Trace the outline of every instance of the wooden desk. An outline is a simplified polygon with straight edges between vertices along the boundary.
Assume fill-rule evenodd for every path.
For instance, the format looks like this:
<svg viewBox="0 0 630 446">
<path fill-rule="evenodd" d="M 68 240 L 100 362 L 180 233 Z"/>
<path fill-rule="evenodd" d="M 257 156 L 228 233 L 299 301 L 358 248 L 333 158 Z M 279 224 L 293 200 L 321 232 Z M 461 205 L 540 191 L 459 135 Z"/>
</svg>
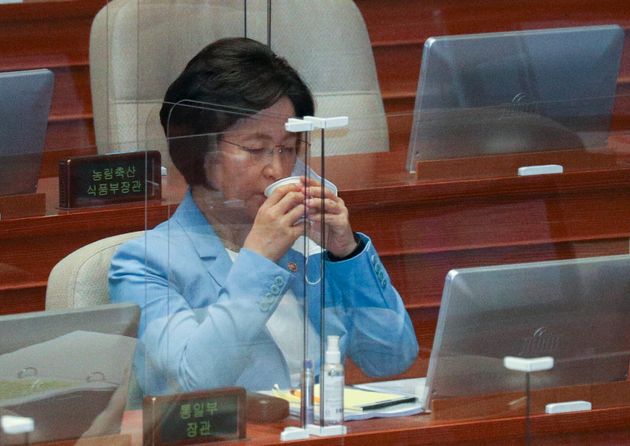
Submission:
<svg viewBox="0 0 630 446">
<path fill-rule="evenodd" d="M 630 230 L 630 169 L 621 158 L 612 166 L 589 170 L 575 170 L 559 175 L 524 178 L 511 177 L 422 181 L 403 171 L 404 155 L 398 152 L 329 158 L 325 174 L 340 186 L 340 195 L 349 207 L 353 228 L 370 234 L 395 285 L 402 295 L 415 327 L 421 347 L 421 354 L 417 364 L 409 370 L 408 377 L 425 375 L 440 303 L 444 277 L 451 268 L 460 267 L 628 253 Z M 173 213 L 186 187 L 179 181 L 166 182 L 163 202 L 148 204 L 146 211 L 143 203 L 63 212 L 55 208 L 57 200 L 56 179 L 43 179 L 40 191 L 46 191 L 48 206 L 47 216 L 0 221 L 0 313 L 43 310 L 46 281 L 51 268 L 64 256 L 87 243 L 115 234 L 153 227 Z M 349 381 L 368 379 L 355 371 L 348 371 Z"/>
<path fill-rule="evenodd" d="M 336 445 L 341 446 L 389 445 L 394 446 L 446 445 L 493 445 L 498 446 L 531 444 L 536 446 L 583 445 L 600 445 L 604 446 L 630 444 L 630 407 L 628 399 L 629 382 L 623 383 L 619 382 L 599 385 L 621 393 L 621 397 L 613 397 L 616 403 L 610 406 L 593 401 L 593 410 L 587 412 L 546 415 L 535 403 L 529 420 L 520 414 L 481 417 L 486 406 L 472 409 L 480 416 L 473 418 L 437 418 L 429 414 L 405 417 L 376 419 L 347 422 L 348 435 L 323 438 L 313 437 L 288 443 L 280 442 L 280 434 L 286 426 L 299 426 L 299 421 L 293 417 L 280 422 L 265 424 L 248 423 L 246 440 L 222 442 L 211 444 L 240 446 L 266 446 L 287 444 L 310 446 Z M 81 439 L 80 446 L 142 446 L 142 410 L 126 411 L 123 417 L 121 436 L 96 437 Z M 553 388 L 538 392 L 538 396 L 548 398 L 557 396 Z M 70 446 L 74 442 L 67 441 L 47 445 L 52 446 Z M 527 435 L 532 442 L 526 444 Z"/>
<path fill-rule="evenodd" d="M 523 417 L 491 419 L 440 421 L 432 420 L 429 414 L 408 417 L 347 422 L 349 433 L 344 436 L 321 438 L 314 437 L 285 444 L 312 446 L 329 445 L 342 446 L 389 445 L 394 446 L 439 445 L 492 445 L 501 446 L 526 444 L 526 423 Z M 549 415 L 536 415 L 531 418 L 531 445 L 597 445 L 628 444 L 630 440 L 630 407 L 621 407 L 580 413 Z M 248 423 L 246 440 L 221 443 L 230 445 L 257 446 L 282 445 L 280 434 L 286 424 L 296 425 L 295 421 L 291 423 L 279 423 L 263 425 Z M 141 412 L 126 413 L 124 433 L 132 435 L 132 446 L 141 445 Z"/>
<path fill-rule="evenodd" d="M 402 417 L 347 422 L 348 435 L 323 438 L 312 437 L 308 439 L 286 443 L 280 441 L 280 434 L 286 426 L 299 426 L 298 419 L 289 418 L 281 422 L 265 424 L 248 423 L 246 440 L 210 443 L 214 445 L 250 446 L 293 445 L 316 446 L 330 445 L 347 446 L 382 445 L 403 446 L 438 445 L 494 445 L 498 446 L 531 444 L 536 446 L 583 445 L 615 445 L 630 444 L 630 407 L 628 398 L 629 382 L 623 383 L 619 382 L 599 385 L 622 394 L 618 397 L 612 396 L 616 403 L 610 407 L 593 400 L 593 410 L 587 412 L 547 415 L 535 403 L 532 407 L 532 416 L 527 419 L 520 414 L 469 418 L 436 418 L 430 414 Z M 126 411 L 123 417 L 120 435 L 84 438 L 76 444 L 80 446 L 142 446 L 143 433 L 142 410 Z M 542 397 L 552 397 L 546 402 L 557 401 L 554 388 L 537 392 Z M 72 446 L 76 442 L 67 440 L 58 442 L 40 444 L 48 446 Z M 475 414 L 481 415 L 487 406 L 473 407 Z M 602 389 L 592 390 L 599 395 Z M 531 441 L 526 443 L 527 435 Z"/>
<path fill-rule="evenodd" d="M 166 179 L 164 197 L 160 203 L 151 203 L 147 206 L 142 202 L 114 206 L 64 210 L 58 208 L 58 178 L 46 178 L 40 180 L 38 191 L 46 194 L 46 216 L 0 220 L 0 314 L 43 310 L 46 284 L 49 273 L 56 263 L 68 254 L 89 243 L 108 236 L 150 228 L 165 220 L 173 213 L 185 190 L 185 184 L 174 180 L 170 185 Z"/>
</svg>

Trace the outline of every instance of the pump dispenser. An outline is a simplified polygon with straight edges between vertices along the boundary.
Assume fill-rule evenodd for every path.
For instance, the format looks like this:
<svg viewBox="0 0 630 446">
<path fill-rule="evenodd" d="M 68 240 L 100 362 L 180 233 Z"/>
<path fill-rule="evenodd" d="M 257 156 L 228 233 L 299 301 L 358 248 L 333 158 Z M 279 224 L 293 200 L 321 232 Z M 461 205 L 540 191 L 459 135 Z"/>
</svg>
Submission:
<svg viewBox="0 0 630 446">
<path fill-rule="evenodd" d="M 325 354 L 325 358 L 323 384 L 324 396 L 323 394 L 324 414 L 324 425 L 338 425 L 343 424 L 343 411 L 344 378 L 344 369 L 341 363 L 341 355 L 339 347 L 339 336 L 333 336 L 331 335 L 327 337 L 327 348 Z"/>
</svg>

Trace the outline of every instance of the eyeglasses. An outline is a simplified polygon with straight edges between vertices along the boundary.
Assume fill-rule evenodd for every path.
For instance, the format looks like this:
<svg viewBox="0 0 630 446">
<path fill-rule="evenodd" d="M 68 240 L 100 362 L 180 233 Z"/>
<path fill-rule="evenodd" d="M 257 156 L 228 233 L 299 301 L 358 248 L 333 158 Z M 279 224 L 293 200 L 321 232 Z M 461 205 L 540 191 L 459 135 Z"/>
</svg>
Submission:
<svg viewBox="0 0 630 446">
<path fill-rule="evenodd" d="M 273 160 L 273 155 L 276 151 L 282 163 L 283 162 L 294 162 L 296 158 L 299 148 L 307 142 L 300 140 L 296 141 L 295 145 L 291 146 L 283 145 L 278 145 L 271 147 L 258 147 L 246 146 L 223 139 L 221 141 L 239 148 L 239 149 L 247 154 L 252 162 L 257 163 L 267 163 Z"/>
</svg>

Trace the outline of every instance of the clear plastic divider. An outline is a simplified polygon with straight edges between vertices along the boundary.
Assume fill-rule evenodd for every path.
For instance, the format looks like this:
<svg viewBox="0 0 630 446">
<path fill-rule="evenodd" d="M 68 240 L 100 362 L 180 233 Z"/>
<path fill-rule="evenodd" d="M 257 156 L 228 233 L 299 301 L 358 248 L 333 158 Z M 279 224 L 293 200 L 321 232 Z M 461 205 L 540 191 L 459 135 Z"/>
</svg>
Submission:
<svg viewBox="0 0 630 446">
<path fill-rule="evenodd" d="M 133 445 L 177 441 L 241 440 L 267 444 L 301 436 L 357 434 L 357 441 L 416 445 L 416 439 L 489 444 L 612 443 L 627 434 L 628 376 L 628 222 L 630 133 L 628 81 L 627 14 L 616 0 L 586 10 L 578 1 L 562 0 L 552 7 L 542 0 L 523 3 L 471 2 L 292 0 L 59 0 L 2 4 L 1 82 L 16 74 L 23 84 L 4 87 L 0 163 L 0 391 L 0 444 L 122 440 Z M 201 51 L 221 38 L 241 57 L 244 46 L 270 48 L 285 75 L 304 84 L 269 93 L 270 79 L 260 58 L 245 60 L 239 71 L 227 67 L 235 53 L 213 55 L 224 75 L 214 84 Z M 187 78 L 172 84 L 189 64 L 198 64 Z M 39 84 L 28 79 L 41 70 L 49 80 Z"/>
</svg>

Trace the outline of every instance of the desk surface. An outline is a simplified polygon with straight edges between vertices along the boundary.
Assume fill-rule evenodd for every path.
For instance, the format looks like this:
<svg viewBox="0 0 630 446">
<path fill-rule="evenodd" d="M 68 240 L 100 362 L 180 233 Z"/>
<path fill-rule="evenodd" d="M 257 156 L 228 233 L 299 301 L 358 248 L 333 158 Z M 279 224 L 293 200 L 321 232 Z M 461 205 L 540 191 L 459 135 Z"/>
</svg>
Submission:
<svg viewBox="0 0 630 446">
<path fill-rule="evenodd" d="M 541 445 L 583 444 L 595 445 L 630 444 L 630 381 L 615 382 L 533 390 L 530 395 L 531 418 L 524 418 L 526 404 L 523 392 L 481 396 L 441 401 L 441 409 L 433 405 L 434 413 L 404 417 L 376 419 L 347 422 L 348 434 L 344 436 L 321 438 L 314 437 L 291 444 L 361 446 L 369 444 L 400 446 L 439 444 L 475 444 L 494 445 L 525 444 L 526 436 L 531 436 L 532 444 Z M 258 445 L 274 445 L 283 444 L 278 438 L 286 425 L 298 426 L 298 420 L 289 418 L 283 422 L 268 424 L 248 424 L 247 440 L 229 444 Z M 593 402 L 593 410 L 587 412 L 550 415 L 543 414 L 546 403 L 583 399 Z M 129 411 L 124 415 L 123 432 L 132 436 L 132 445 L 140 444 L 142 436 L 142 411 Z"/>
<path fill-rule="evenodd" d="M 394 284 L 401 294 L 412 319 L 420 344 L 425 347 L 415 368 L 416 375 L 425 371 L 438 313 L 445 275 L 451 268 L 602 255 L 627 254 L 630 234 L 630 169 L 623 158 L 603 158 L 585 168 L 568 169 L 566 174 L 529 177 L 504 176 L 450 179 L 418 179 L 404 171 L 404 153 L 393 152 L 333 157 L 325 166 L 325 175 L 336 183 L 350 211 L 353 228 L 371 235 Z M 174 211 L 186 187 L 181 181 L 166 178 L 163 201 L 146 205 L 142 203 L 64 211 L 57 209 L 57 179 L 43 179 L 40 191 L 46 193 L 48 207 L 46 216 L 0 221 L 0 314 L 43 310 L 47 277 L 54 265 L 67 254 L 93 241 L 116 234 L 150 228 L 167 219 Z M 462 165 L 450 161 L 447 166 L 435 166 L 434 174 L 456 172 Z"/>
<path fill-rule="evenodd" d="M 520 417 L 442 421 L 432 420 L 430 414 L 406 417 L 347 422 L 348 434 L 344 436 L 322 438 L 312 437 L 307 440 L 296 441 L 287 444 L 356 446 L 375 445 L 410 446 L 435 444 L 470 445 L 478 444 L 503 446 L 525 444 L 527 430 L 524 416 Z M 629 444 L 630 440 L 630 407 L 609 408 L 587 412 L 551 415 L 536 415 L 531 417 L 530 432 L 532 444 L 539 445 L 586 444 L 593 445 Z M 228 442 L 219 444 L 261 446 L 286 444 L 280 441 L 280 434 L 286 425 L 298 425 L 297 420 L 289 420 L 288 422 L 269 424 L 247 424 L 247 440 Z M 132 435 L 132 446 L 142 445 L 142 413 L 138 411 L 126 412 L 122 434 Z"/>
</svg>

